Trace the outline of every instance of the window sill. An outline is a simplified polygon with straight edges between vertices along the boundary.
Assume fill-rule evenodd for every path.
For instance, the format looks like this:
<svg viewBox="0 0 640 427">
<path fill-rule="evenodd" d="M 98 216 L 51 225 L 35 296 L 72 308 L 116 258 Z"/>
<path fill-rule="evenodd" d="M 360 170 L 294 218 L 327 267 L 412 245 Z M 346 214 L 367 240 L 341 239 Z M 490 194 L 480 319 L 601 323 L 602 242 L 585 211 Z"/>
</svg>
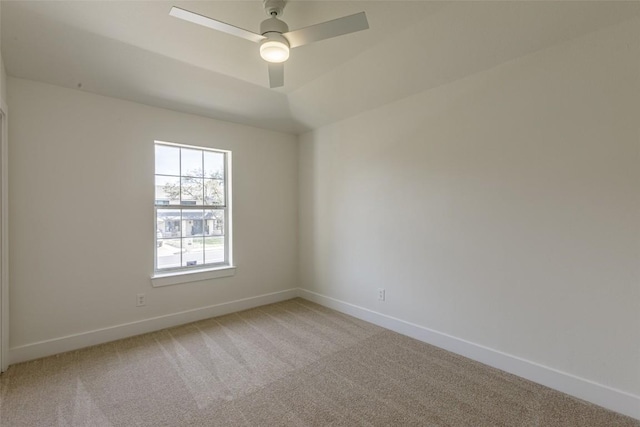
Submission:
<svg viewBox="0 0 640 427">
<path fill-rule="evenodd" d="M 185 283 L 232 276 L 235 275 L 236 266 L 225 266 L 217 268 L 203 270 L 174 272 L 165 274 L 156 274 L 151 277 L 151 283 L 153 287 L 159 287 Z"/>
</svg>

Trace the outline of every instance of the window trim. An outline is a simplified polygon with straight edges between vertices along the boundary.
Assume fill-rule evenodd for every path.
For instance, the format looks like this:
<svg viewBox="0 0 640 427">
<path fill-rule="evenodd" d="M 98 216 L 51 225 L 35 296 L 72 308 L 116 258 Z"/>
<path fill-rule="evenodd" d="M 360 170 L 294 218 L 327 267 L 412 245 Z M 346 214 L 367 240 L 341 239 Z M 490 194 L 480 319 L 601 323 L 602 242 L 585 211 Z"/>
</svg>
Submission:
<svg viewBox="0 0 640 427">
<path fill-rule="evenodd" d="M 225 210 L 224 233 L 225 240 L 224 251 L 225 262 L 197 266 L 200 268 L 190 268 L 182 267 L 159 270 L 157 268 L 157 208 L 166 209 L 171 205 L 156 205 L 155 190 L 153 207 L 154 211 L 153 231 L 154 251 L 151 281 L 153 287 L 166 286 L 176 284 L 233 276 L 236 268 L 233 263 L 232 212 L 232 152 L 229 150 L 170 142 L 158 140 L 154 140 L 153 149 L 158 145 L 173 146 L 173 147 L 225 153 L 224 189 L 225 193 L 225 207 L 212 207 L 212 209 Z M 181 205 L 175 208 L 184 209 L 190 209 L 191 205 Z M 154 183 L 156 174 L 154 161 Z M 206 209 L 204 204 L 201 209 Z M 193 209 L 198 209 L 194 205 Z"/>
<path fill-rule="evenodd" d="M 159 287 L 192 282 L 235 276 L 236 266 L 232 265 L 226 265 L 223 267 L 195 270 L 181 271 L 173 271 L 169 273 L 155 274 L 151 277 L 151 282 L 153 287 Z"/>
</svg>

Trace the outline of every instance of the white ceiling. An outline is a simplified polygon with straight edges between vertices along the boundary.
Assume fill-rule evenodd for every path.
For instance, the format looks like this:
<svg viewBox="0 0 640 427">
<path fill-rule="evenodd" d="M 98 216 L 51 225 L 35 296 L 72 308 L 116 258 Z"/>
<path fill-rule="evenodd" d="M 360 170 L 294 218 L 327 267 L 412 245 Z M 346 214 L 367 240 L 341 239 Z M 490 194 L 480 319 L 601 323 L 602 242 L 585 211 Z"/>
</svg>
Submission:
<svg viewBox="0 0 640 427">
<path fill-rule="evenodd" d="M 504 62 L 635 16 L 640 15 L 640 2 L 451 2 L 415 1 L 289 1 L 283 17 L 292 30 L 365 10 L 371 29 L 295 49 L 285 67 L 285 87 L 269 90 L 266 64 L 260 59 L 256 44 L 170 17 L 168 11 L 175 5 L 256 32 L 265 16 L 261 1 L 23 1 L 1 3 L 2 55 L 9 75 L 63 86 L 181 111 L 297 134 L 333 122 L 492 67 Z"/>
</svg>

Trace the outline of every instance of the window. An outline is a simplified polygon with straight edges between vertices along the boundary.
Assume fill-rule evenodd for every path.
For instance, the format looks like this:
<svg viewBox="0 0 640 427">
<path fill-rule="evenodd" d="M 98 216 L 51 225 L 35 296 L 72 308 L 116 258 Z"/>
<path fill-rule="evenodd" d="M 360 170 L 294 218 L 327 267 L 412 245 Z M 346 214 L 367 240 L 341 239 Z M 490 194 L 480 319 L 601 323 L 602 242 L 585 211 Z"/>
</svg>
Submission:
<svg viewBox="0 0 640 427">
<path fill-rule="evenodd" d="M 231 152 L 162 142 L 155 142 L 155 221 L 156 225 L 155 264 L 155 277 L 166 274 L 187 273 L 230 266 L 230 182 L 229 169 Z"/>
</svg>

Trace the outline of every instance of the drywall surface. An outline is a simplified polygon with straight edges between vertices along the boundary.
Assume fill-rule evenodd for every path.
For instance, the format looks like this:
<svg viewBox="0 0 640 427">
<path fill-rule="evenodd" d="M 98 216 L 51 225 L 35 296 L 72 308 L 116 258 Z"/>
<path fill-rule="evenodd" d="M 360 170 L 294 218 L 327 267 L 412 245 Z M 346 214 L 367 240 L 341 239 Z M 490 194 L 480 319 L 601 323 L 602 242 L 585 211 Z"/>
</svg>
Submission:
<svg viewBox="0 0 640 427">
<path fill-rule="evenodd" d="M 1 50 L 0 48 L 0 96 L 4 102 L 7 98 L 7 77 Z M 0 17 L 1 15 L 1 3 L 0 5 Z M 0 26 L 1 24 L 1 18 L 0 20 Z M 0 39 L 1 41 L 1 36 Z"/>
<path fill-rule="evenodd" d="M 640 395 L 640 50 L 640 21 L 634 19 L 515 60 L 497 67 L 303 135 L 300 147 L 300 239 L 302 288 L 412 323 L 625 392 Z M 386 302 L 378 301 L 378 288 L 386 288 Z"/>
<path fill-rule="evenodd" d="M 4 65 L 4 63 L 2 59 L 1 52 L 0 53 L 0 97 L 1 95 L 3 101 L 7 99 L 7 78 L 6 71 Z"/>
<path fill-rule="evenodd" d="M 6 370 L 8 363 L 8 286 L 7 280 L 8 268 L 6 265 L 8 259 L 7 240 L 8 231 L 5 228 L 0 231 L 0 256 L 1 260 L 0 265 L 0 372 Z M 7 185 L 8 158 L 7 156 L 8 148 L 6 122 L 0 128 L 1 135 L 0 136 L 0 206 L 0 221 L 4 227 L 8 227 L 8 222 Z M 7 78 L 1 51 L 0 48 L 0 108 L 2 108 L 4 114 L 8 116 L 8 108 L 6 104 L 7 94 Z"/>
<path fill-rule="evenodd" d="M 11 290 L 11 348 L 94 330 L 297 287 L 297 142 L 295 136 L 175 112 L 59 87 L 9 77 L 9 102 L 11 106 L 10 148 Z M 233 157 L 233 223 L 235 276 L 206 281 L 152 288 L 150 278 L 153 268 L 155 224 L 154 213 L 154 139 L 231 150 Z M 146 293 L 146 307 L 135 308 L 137 293 Z"/>
</svg>

